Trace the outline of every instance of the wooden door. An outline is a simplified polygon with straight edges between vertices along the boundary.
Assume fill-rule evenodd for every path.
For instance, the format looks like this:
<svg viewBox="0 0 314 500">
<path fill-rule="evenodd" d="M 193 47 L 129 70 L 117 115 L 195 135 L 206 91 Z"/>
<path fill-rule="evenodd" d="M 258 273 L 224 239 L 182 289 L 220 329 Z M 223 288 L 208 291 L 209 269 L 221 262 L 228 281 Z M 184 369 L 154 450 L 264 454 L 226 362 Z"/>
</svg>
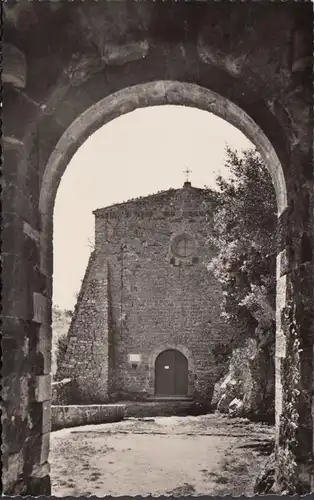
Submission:
<svg viewBox="0 0 314 500">
<path fill-rule="evenodd" d="M 183 396 L 187 395 L 188 387 L 188 363 L 186 357 L 177 350 L 166 350 L 157 357 L 155 364 L 155 394 L 159 396 Z"/>
</svg>

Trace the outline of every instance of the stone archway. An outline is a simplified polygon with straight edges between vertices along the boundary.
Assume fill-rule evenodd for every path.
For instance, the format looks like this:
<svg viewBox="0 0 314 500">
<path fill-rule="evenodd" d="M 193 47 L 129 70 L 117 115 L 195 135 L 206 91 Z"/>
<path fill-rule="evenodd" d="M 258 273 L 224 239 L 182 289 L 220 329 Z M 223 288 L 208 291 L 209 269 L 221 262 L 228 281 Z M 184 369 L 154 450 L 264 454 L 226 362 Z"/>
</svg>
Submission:
<svg viewBox="0 0 314 500">
<path fill-rule="evenodd" d="M 314 474 L 307 468 L 313 453 L 312 389 L 313 377 L 313 202 L 312 127 L 312 91 L 307 72 L 311 66 L 312 48 L 312 9 L 308 3 L 254 5 L 196 2 L 184 2 L 170 8 L 156 3 L 143 2 L 114 7 L 112 2 L 96 4 L 24 2 L 8 7 L 6 41 L 12 45 L 5 62 L 4 82 L 12 86 L 5 95 L 4 138 L 5 151 L 4 174 L 5 181 L 3 247 L 3 351 L 10 354 L 4 358 L 4 449 L 5 493 L 50 494 L 48 457 L 49 443 L 49 425 L 52 270 L 52 216 L 55 194 L 63 172 L 70 158 L 82 142 L 104 122 L 105 109 L 100 109 L 105 98 L 112 112 L 106 121 L 138 107 L 167 103 L 197 106 L 216 113 L 242 130 L 259 148 L 271 169 L 281 163 L 273 178 L 278 203 L 277 316 L 277 476 L 279 490 L 298 491 L 298 481 L 308 490 Z M 92 108 L 95 113 L 88 124 L 81 121 Z M 191 93 L 183 82 L 187 82 L 195 90 Z M 278 31 L 278 15 L 283 29 Z M 287 457 L 293 466 L 286 468 Z M 173 15 L 178 8 L 180 15 Z"/>
<path fill-rule="evenodd" d="M 195 84 L 175 81 L 157 81 L 132 86 L 108 96 L 88 109 L 71 124 L 59 140 L 47 163 L 42 180 L 39 199 L 39 209 L 41 220 L 40 247 L 40 268 L 42 273 L 47 276 L 52 276 L 52 260 L 53 210 L 54 202 L 59 183 L 71 157 L 79 147 L 96 129 L 115 118 L 140 107 L 167 104 L 194 106 L 213 113 L 229 122 L 243 132 L 256 146 L 268 167 L 274 186 L 277 200 L 279 228 L 287 208 L 287 191 L 284 173 L 280 162 L 274 148 L 263 131 L 248 114 L 228 99 L 210 90 Z M 282 343 L 285 338 L 282 331 L 280 314 L 277 314 L 277 353 L 276 406 L 277 442 L 279 442 L 279 423 L 282 410 L 282 388 L 280 376 L 280 369 L 281 359 L 284 353 Z M 277 311 L 281 311 L 285 308 L 287 281 L 283 267 L 286 253 L 284 248 L 279 251 L 277 259 Z M 47 311 L 46 300 L 38 294 L 37 300 L 39 309 Z M 190 374 L 188 395 L 192 394 L 193 381 Z"/>
<path fill-rule="evenodd" d="M 43 220 L 51 215 L 57 190 L 59 183 L 69 161 L 81 144 L 97 129 L 117 117 L 139 108 L 166 104 L 190 106 L 208 111 L 224 119 L 239 129 L 256 145 L 267 165 L 276 191 L 278 210 L 280 216 L 287 206 L 287 191 L 282 167 L 274 148 L 263 131 L 248 114 L 228 99 L 211 90 L 198 85 L 179 81 L 160 81 L 148 82 L 123 89 L 106 97 L 92 106 L 79 116 L 68 128 L 58 142 L 47 163 L 42 180 L 39 203 L 39 207 Z"/>
<path fill-rule="evenodd" d="M 224 119 L 242 131 L 256 146 L 265 161 L 272 179 L 276 194 L 278 214 L 278 226 L 280 230 L 281 220 L 287 207 L 287 189 L 283 169 L 274 148 L 263 131 L 248 114 L 228 99 L 208 89 L 195 84 L 175 81 L 157 81 L 132 86 L 121 90 L 103 99 L 88 109 L 71 124 L 59 140 L 47 163 L 43 176 L 40 193 L 39 204 L 42 231 L 40 237 L 40 264 L 42 273 L 48 276 L 52 276 L 52 259 L 53 209 L 56 193 L 63 174 L 71 158 L 83 142 L 98 128 L 115 118 L 138 108 L 166 104 L 173 104 L 197 107 L 212 113 Z M 276 413 L 277 425 L 279 429 L 279 420 L 282 409 L 282 392 L 280 379 L 278 375 L 282 354 L 282 343 L 284 339 L 281 324 L 281 316 L 277 314 L 277 380 Z M 277 259 L 277 311 L 281 311 L 285 306 L 286 275 L 282 272 L 285 250 L 281 244 Z"/>
</svg>

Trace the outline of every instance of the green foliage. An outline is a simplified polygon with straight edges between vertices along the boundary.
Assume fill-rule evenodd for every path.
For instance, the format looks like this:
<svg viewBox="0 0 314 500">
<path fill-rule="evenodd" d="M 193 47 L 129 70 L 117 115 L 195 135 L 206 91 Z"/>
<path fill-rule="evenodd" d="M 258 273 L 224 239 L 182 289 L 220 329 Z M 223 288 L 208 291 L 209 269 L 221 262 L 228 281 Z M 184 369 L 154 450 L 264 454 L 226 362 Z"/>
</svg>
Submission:
<svg viewBox="0 0 314 500">
<path fill-rule="evenodd" d="M 223 342 L 215 344 L 212 348 L 212 355 L 214 356 L 216 364 L 219 365 L 223 365 L 221 364 L 226 363 L 226 360 L 230 360 L 232 353 L 232 349 L 231 345 L 230 345 Z"/>
<path fill-rule="evenodd" d="M 218 199 L 218 206 L 214 219 L 214 230 L 212 241 L 218 253 L 209 266 L 222 285 L 224 293 L 224 316 L 229 323 L 243 324 L 248 329 L 260 327 L 261 332 L 273 327 L 275 316 L 275 293 L 276 289 L 275 278 L 276 254 L 275 242 L 276 222 L 276 201 L 275 194 L 269 173 L 260 156 L 254 148 L 239 153 L 228 148 L 226 164 L 230 172 L 230 179 L 225 179 L 218 177 L 217 181 L 220 191 Z"/>
<path fill-rule="evenodd" d="M 52 338 L 52 373 L 55 381 L 56 379 L 56 374 L 57 366 L 60 362 L 64 353 L 67 340 L 67 336 L 71 321 L 73 313 L 71 310 L 62 309 L 58 306 L 53 306 L 52 311 L 52 329 L 53 333 Z"/>
<path fill-rule="evenodd" d="M 56 358 L 57 374 L 60 368 L 65 354 L 67 349 L 68 342 L 68 338 L 67 334 L 62 334 L 58 339 L 57 343 L 56 352 Z"/>
</svg>

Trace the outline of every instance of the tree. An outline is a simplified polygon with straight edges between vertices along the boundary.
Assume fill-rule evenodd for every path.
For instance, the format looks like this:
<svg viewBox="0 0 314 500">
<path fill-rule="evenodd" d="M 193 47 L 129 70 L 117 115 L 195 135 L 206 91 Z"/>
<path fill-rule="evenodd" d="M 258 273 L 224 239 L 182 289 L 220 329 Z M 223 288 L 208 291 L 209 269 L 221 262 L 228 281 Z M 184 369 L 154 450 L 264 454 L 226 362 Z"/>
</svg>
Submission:
<svg viewBox="0 0 314 500">
<path fill-rule="evenodd" d="M 60 361 L 64 355 L 66 348 L 68 340 L 67 336 L 73 314 L 71 310 L 62 309 L 58 306 L 53 306 L 52 311 L 52 329 L 53 333 L 52 338 L 52 373 L 55 380 L 56 378 L 56 371 L 59 364 L 60 366 Z"/>
<path fill-rule="evenodd" d="M 275 319 L 275 304 L 276 284 L 275 280 L 276 258 L 275 238 L 276 228 L 276 198 L 270 176 L 264 163 L 255 149 L 249 149 L 240 153 L 227 147 L 226 152 L 227 156 L 226 165 L 231 173 L 230 178 L 226 180 L 220 176 L 216 179 L 221 192 L 218 198 L 218 208 L 214 217 L 214 229 L 212 241 L 217 250 L 217 255 L 208 266 L 222 285 L 224 295 L 223 314 L 228 322 L 232 324 L 241 324 L 251 337 L 255 335 L 262 344 L 274 335 Z"/>
<path fill-rule="evenodd" d="M 249 149 L 240 153 L 227 147 L 226 152 L 226 164 L 230 173 L 230 178 L 226 180 L 220 176 L 217 180 L 220 191 L 217 197 L 217 206 L 214 216 L 214 227 L 211 239 L 217 253 L 208 266 L 222 285 L 223 293 L 223 315 L 228 323 L 235 326 L 234 340 L 228 346 L 231 357 L 228 376 L 236 379 L 236 383 L 221 385 L 217 393 L 218 401 L 227 402 L 227 407 L 235 397 L 242 402 L 238 410 L 247 416 L 262 418 L 273 422 L 274 412 L 274 368 L 276 271 L 276 199 L 269 173 L 260 156 L 255 149 Z M 251 343 L 249 339 L 254 338 L 256 349 L 249 354 L 247 348 Z M 245 359 L 237 358 L 234 348 L 242 347 L 241 352 Z"/>
<path fill-rule="evenodd" d="M 55 379 L 57 379 L 59 374 L 59 371 L 61 368 L 64 357 L 65 356 L 68 344 L 68 336 L 66 333 L 62 333 L 64 334 L 60 335 L 57 341 L 56 354 L 56 375 Z"/>
</svg>

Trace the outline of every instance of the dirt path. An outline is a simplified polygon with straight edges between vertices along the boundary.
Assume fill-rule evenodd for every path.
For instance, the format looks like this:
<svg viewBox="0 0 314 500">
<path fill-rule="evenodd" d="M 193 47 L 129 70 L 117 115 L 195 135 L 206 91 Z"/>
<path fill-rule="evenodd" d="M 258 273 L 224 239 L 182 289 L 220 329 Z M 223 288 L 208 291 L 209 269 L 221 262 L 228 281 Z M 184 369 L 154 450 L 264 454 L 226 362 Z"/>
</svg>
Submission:
<svg viewBox="0 0 314 500">
<path fill-rule="evenodd" d="M 273 436 L 273 428 L 239 419 L 232 420 L 214 415 L 196 417 L 159 417 L 144 420 L 130 419 L 119 423 L 95 425 L 63 430 L 52 433 L 50 455 L 53 495 L 58 496 L 83 496 L 94 494 L 99 496 L 144 495 L 161 495 L 166 494 L 174 496 L 191 495 L 208 495 L 241 494 L 252 495 L 255 478 L 270 452 Z"/>
</svg>

